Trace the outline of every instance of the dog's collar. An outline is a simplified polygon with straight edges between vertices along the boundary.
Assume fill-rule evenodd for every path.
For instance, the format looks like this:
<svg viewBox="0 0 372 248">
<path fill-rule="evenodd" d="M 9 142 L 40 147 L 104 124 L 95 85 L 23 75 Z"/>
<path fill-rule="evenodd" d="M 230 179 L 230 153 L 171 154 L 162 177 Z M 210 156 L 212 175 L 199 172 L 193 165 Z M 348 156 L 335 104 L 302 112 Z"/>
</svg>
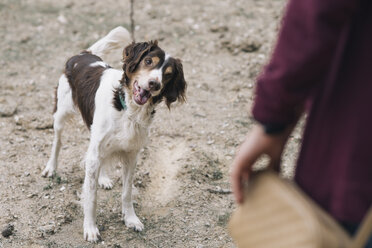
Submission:
<svg viewBox="0 0 372 248">
<path fill-rule="evenodd" d="M 127 108 L 127 106 L 125 100 L 125 94 L 123 90 L 121 89 L 123 88 L 121 84 L 119 90 L 119 99 L 122 106 L 125 111 Z"/>
</svg>

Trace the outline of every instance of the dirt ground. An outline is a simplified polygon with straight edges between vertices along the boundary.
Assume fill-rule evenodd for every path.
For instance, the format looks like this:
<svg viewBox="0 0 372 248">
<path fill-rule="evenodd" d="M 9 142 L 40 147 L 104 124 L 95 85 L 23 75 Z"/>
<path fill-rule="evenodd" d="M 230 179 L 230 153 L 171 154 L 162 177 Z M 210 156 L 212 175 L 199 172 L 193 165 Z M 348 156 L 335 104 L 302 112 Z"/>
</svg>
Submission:
<svg viewBox="0 0 372 248">
<path fill-rule="evenodd" d="M 63 135 L 63 146 L 61 151 L 57 176 L 53 179 L 41 178 L 41 172 L 49 157 L 53 135 L 52 123 L 53 93 L 66 59 L 87 47 L 118 25 L 129 26 L 129 1 L 58 0 L 0 0 L 0 231 L 10 225 L 14 228 L 9 237 L 0 236 L 0 247 L 196 247 L 235 247 L 227 232 L 226 223 L 235 206 L 232 195 L 220 193 L 229 191 L 229 169 L 236 149 L 252 126 L 253 121 L 249 116 L 255 85 L 255 79 L 270 54 L 277 32 L 285 0 L 227 0 L 223 1 L 207 0 L 183 0 L 135 1 L 136 40 L 158 39 L 161 47 L 173 56 L 182 59 L 188 88 L 186 104 L 177 106 L 170 111 L 162 104 L 158 108 L 150 134 L 150 142 L 141 152 L 135 177 L 135 208 L 145 227 L 144 232 L 138 233 L 125 227 L 121 220 L 121 194 L 120 165 L 113 169 L 112 176 L 116 181 L 113 190 L 98 190 L 98 222 L 103 241 L 94 245 L 83 240 L 82 209 L 79 202 L 84 172 L 81 162 L 89 140 L 89 132 L 79 117 L 68 125 Z M 284 173 L 291 177 L 300 139 L 299 130 L 291 136 L 284 158 Z M 107 59 L 116 69 L 121 67 L 121 51 L 117 50 Z"/>
</svg>

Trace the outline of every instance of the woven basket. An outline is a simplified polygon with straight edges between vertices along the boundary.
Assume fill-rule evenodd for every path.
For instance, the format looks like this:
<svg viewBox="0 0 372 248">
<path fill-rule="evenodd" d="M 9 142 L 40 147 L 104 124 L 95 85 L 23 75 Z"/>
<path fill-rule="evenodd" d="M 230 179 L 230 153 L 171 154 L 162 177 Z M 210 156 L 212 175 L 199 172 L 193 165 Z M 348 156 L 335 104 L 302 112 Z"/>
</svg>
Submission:
<svg viewBox="0 0 372 248">
<path fill-rule="evenodd" d="M 269 170 L 265 170 L 260 172 L 255 172 L 250 182 L 246 192 L 244 204 L 240 205 L 231 217 L 228 228 L 231 235 L 239 248 L 331 248 L 362 247 L 366 240 L 359 240 L 357 245 L 337 222 L 318 206 L 308 197 L 293 183 L 287 180 L 281 178 L 275 173 Z M 364 228 L 364 239 L 368 238 L 368 234 L 371 228 Z"/>
</svg>

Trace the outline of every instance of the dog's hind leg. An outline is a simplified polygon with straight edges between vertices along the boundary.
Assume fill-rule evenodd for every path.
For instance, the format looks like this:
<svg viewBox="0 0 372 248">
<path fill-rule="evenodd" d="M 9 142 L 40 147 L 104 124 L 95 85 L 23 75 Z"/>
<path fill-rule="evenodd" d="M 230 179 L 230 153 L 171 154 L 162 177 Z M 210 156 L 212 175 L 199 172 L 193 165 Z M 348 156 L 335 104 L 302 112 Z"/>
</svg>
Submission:
<svg viewBox="0 0 372 248">
<path fill-rule="evenodd" d="M 74 113 L 74 109 L 71 92 L 71 89 L 67 80 L 66 76 L 63 74 L 60 78 L 57 91 L 56 107 L 56 111 L 53 116 L 54 118 L 54 122 L 53 126 L 54 130 L 54 136 L 51 154 L 50 158 L 45 168 L 42 173 L 42 176 L 47 177 L 52 177 L 57 168 L 58 158 L 59 153 L 61 146 L 61 135 L 66 119 L 70 117 Z"/>
</svg>

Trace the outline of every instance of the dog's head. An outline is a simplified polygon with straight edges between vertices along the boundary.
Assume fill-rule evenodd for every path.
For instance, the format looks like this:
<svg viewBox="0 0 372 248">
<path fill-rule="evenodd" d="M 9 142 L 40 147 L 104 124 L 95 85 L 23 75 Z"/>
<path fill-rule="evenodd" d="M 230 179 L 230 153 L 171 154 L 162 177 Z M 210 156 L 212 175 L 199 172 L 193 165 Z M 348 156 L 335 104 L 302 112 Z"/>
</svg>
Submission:
<svg viewBox="0 0 372 248">
<path fill-rule="evenodd" d="M 168 55 L 158 46 L 157 41 L 151 41 L 149 42 L 145 42 L 133 43 L 124 48 L 123 55 L 123 67 L 124 73 L 122 81 L 122 84 L 128 89 L 132 99 L 137 105 L 143 105 L 149 102 L 154 104 L 164 100 L 169 109 L 170 104 L 178 100 L 182 102 L 185 101 L 186 82 L 184 78 L 181 60 L 173 58 Z"/>
</svg>

